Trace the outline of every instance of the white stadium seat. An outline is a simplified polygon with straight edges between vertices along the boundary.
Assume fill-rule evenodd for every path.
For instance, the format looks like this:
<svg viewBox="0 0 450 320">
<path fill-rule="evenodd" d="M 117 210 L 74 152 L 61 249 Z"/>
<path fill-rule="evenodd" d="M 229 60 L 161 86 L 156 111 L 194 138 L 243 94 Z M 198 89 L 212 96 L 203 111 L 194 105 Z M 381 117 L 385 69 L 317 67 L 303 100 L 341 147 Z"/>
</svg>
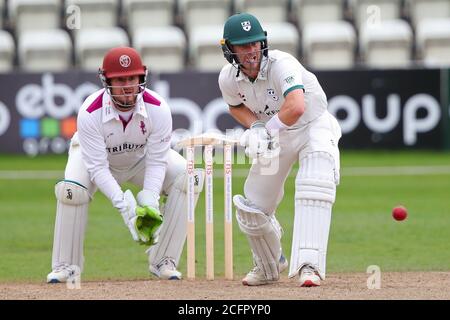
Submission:
<svg viewBox="0 0 450 320">
<path fill-rule="evenodd" d="M 230 15 L 231 0 L 178 0 L 179 11 L 182 15 L 184 20 L 184 27 L 188 35 L 191 32 L 192 28 L 199 26 L 223 24 Z"/>
<path fill-rule="evenodd" d="M 235 12 L 247 12 L 252 14 L 256 16 L 261 23 L 263 25 L 267 23 L 273 23 L 284 22 L 288 21 L 287 18 L 288 6 L 289 0 L 235 0 Z"/>
<path fill-rule="evenodd" d="M 186 41 L 183 31 L 177 27 L 173 26 L 169 26 L 165 27 L 145 27 L 137 29 L 133 38 L 133 47 L 140 52 L 144 63 L 149 69 L 152 72 L 175 72 L 182 71 L 184 68 Z"/>
<path fill-rule="evenodd" d="M 58 0 L 8 0 L 8 8 L 9 18 L 16 33 L 19 33 L 26 30 L 49 29 L 55 29 L 59 28 L 61 20 L 61 2 Z"/>
<path fill-rule="evenodd" d="M 285 22 L 281 23 L 269 23 L 263 25 L 264 30 L 267 31 L 268 43 L 269 49 L 275 49 L 287 52 L 297 58 L 299 47 L 299 36 L 298 32 L 296 28 L 293 24 Z"/>
<path fill-rule="evenodd" d="M 317 69 L 344 69 L 353 67 L 354 63 L 354 55 L 356 43 L 356 34 L 354 29 L 351 24 L 345 21 L 330 21 L 328 22 L 319 22 L 306 24 L 303 31 L 303 54 L 306 59 L 308 66 Z"/>
<path fill-rule="evenodd" d="M 13 39 L 11 35 L 7 32 L 3 30 L 0 30 L 0 73 L 12 71 L 13 67 L 13 62 L 15 50 L 15 47 Z"/>
<path fill-rule="evenodd" d="M 175 0 L 122 0 L 123 11 L 126 18 L 127 24 L 130 31 L 133 34 L 137 28 L 147 27 L 166 26 L 172 25 L 174 21 L 173 17 L 174 13 Z"/>
<path fill-rule="evenodd" d="M 417 27 L 417 44 L 418 50 L 425 66 L 450 66 L 450 18 L 448 19 L 432 19 L 422 20 Z"/>
<path fill-rule="evenodd" d="M 86 28 L 113 27 L 117 26 L 118 20 L 118 10 L 119 0 L 65 0 L 66 10 L 69 6 L 76 5 L 80 10 L 81 24 L 81 28 Z"/>
<path fill-rule="evenodd" d="M 189 56 L 190 60 L 196 69 L 202 71 L 220 71 L 223 66 L 227 63 L 223 55 L 220 45 L 220 39 L 222 39 L 223 33 L 223 25 L 216 25 L 214 26 L 201 26 L 193 28 L 189 37 L 190 41 Z"/>
<path fill-rule="evenodd" d="M 69 36 L 66 31 L 59 29 L 53 29 L 49 30 L 31 30 L 22 32 L 18 40 L 18 50 L 19 64 L 23 70 L 36 72 L 57 71 L 64 71 L 71 67 L 72 51 L 72 44 Z"/>
<path fill-rule="evenodd" d="M 409 11 L 411 20 L 414 27 L 417 27 L 418 23 L 423 20 L 427 19 L 450 18 L 450 0 L 405 0 Z"/>
<path fill-rule="evenodd" d="M 360 48 L 363 59 L 368 66 L 379 68 L 383 68 L 408 67 L 411 63 L 411 54 L 413 37 L 411 28 L 407 22 L 403 20 L 388 20 L 372 26 L 367 24 L 361 29 L 360 36 Z"/>
<path fill-rule="evenodd" d="M 111 48 L 119 46 L 130 46 L 126 32 L 122 29 L 117 27 L 112 28 L 84 29 L 85 28 L 80 29 L 75 35 L 75 46 L 76 64 L 82 69 L 88 71 L 97 71 L 102 64 L 104 54 Z"/>
<path fill-rule="evenodd" d="M 355 23 L 358 29 L 362 29 L 363 25 L 378 23 L 380 21 L 400 19 L 401 17 L 401 0 L 349 0 L 349 4 L 352 9 L 354 17 Z"/>
<path fill-rule="evenodd" d="M 313 22 L 320 22 L 337 21 L 343 19 L 344 5 L 344 0 L 292 0 L 292 9 L 297 20 L 299 24 L 300 28 L 302 28 L 307 24 Z"/>
</svg>

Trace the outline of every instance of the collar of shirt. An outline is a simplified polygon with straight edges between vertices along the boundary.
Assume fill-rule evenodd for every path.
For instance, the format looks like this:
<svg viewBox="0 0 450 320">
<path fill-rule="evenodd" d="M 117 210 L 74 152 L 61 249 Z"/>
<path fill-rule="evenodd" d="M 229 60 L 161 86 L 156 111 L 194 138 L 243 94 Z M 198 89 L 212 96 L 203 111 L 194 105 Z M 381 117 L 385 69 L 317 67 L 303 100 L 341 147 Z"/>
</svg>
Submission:
<svg viewBox="0 0 450 320">
<path fill-rule="evenodd" d="M 106 91 L 103 96 L 103 102 L 102 100 L 103 106 L 103 123 L 105 123 L 113 119 L 120 120 L 119 118 L 119 114 L 115 107 L 114 106 L 110 96 Z M 145 118 L 148 118 L 147 112 L 145 106 L 145 104 L 142 97 L 142 94 L 139 94 L 136 101 L 136 105 L 134 109 L 133 116 L 137 114 L 138 114 Z"/>
<path fill-rule="evenodd" d="M 272 60 L 269 57 L 263 56 L 262 60 L 261 58 L 260 70 L 258 74 L 257 79 L 262 80 L 267 80 L 267 76 L 269 64 Z M 250 82 L 250 81 L 247 75 L 246 75 L 241 71 L 237 77 L 235 77 L 236 81 L 240 81 L 244 80 L 245 81 Z"/>
</svg>

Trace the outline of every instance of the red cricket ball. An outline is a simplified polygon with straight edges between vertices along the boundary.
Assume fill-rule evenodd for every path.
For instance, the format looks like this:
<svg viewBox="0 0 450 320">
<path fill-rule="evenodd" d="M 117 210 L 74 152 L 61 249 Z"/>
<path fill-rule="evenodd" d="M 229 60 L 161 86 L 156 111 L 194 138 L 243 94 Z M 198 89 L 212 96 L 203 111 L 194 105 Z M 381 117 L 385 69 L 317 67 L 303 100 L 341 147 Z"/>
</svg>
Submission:
<svg viewBox="0 0 450 320">
<path fill-rule="evenodd" d="M 403 206 L 395 206 L 392 211 L 392 215 L 395 220 L 400 221 L 405 220 L 407 217 L 407 209 Z"/>
</svg>

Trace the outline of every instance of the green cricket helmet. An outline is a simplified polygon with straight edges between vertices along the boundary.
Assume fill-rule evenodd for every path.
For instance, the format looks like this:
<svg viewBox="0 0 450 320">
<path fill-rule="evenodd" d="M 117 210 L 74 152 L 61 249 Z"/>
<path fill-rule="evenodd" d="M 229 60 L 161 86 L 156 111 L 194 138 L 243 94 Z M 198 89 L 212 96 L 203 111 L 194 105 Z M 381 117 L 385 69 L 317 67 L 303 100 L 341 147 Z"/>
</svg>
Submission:
<svg viewBox="0 0 450 320">
<path fill-rule="evenodd" d="M 231 45 L 241 45 L 260 41 L 262 44 L 261 49 L 264 55 L 267 56 L 267 32 L 263 30 L 261 25 L 256 17 L 248 13 L 238 13 L 230 17 L 229 17 L 224 26 L 223 38 L 221 41 L 221 45 L 224 56 L 228 62 L 233 64 L 233 60 L 239 63 L 234 56 L 234 54 L 231 49 Z"/>
</svg>

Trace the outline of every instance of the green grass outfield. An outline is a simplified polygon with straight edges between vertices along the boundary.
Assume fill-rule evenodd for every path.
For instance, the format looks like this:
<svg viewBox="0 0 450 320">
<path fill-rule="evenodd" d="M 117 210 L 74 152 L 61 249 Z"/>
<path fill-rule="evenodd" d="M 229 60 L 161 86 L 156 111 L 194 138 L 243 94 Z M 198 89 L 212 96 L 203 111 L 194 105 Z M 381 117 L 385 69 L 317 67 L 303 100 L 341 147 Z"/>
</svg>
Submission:
<svg viewBox="0 0 450 320">
<path fill-rule="evenodd" d="M 450 153 L 426 152 L 371 152 L 343 151 L 341 159 L 342 175 L 333 214 L 328 252 L 327 272 L 365 272 L 369 265 L 378 265 L 382 271 L 450 271 Z M 55 211 L 54 185 L 60 173 L 64 171 L 66 156 L 43 156 L 32 158 L 0 154 L 0 282 L 13 281 L 43 282 L 50 269 Z M 133 242 L 119 214 L 101 193 L 97 193 L 91 205 L 85 244 L 85 265 L 84 280 L 135 279 L 148 279 L 146 249 Z M 280 206 L 277 215 L 284 229 L 283 244 L 284 251 L 289 259 L 294 215 L 294 174 L 288 178 L 285 188 L 285 197 Z M 223 277 L 223 185 L 221 177 L 215 181 L 215 266 L 217 276 Z M 237 280 L 246 273 L 252 266 L 249 245 L 235 223 L 234 228 L 234 269 Z M 197 258 L 197 277 L 204 277 L 205 273 L 204 204 L 201 196 L 197 212 L 196 246 Z M 409 210 L 409 218 L 403 222 L 396 222 L 391 217 L 391 208 L 398 204 L 404 204 Z M 233 193 L 242 193 L 244 177 L 233 176 Z M 43 170 L 42 174 L 34 172 L 35 178 L 24 176 L 23 170 Z M 186 260 L 184 251 L 179 269 L 185 274 Z M 47 176 L 49 170 L 54 173 Z"/>
</svg>

